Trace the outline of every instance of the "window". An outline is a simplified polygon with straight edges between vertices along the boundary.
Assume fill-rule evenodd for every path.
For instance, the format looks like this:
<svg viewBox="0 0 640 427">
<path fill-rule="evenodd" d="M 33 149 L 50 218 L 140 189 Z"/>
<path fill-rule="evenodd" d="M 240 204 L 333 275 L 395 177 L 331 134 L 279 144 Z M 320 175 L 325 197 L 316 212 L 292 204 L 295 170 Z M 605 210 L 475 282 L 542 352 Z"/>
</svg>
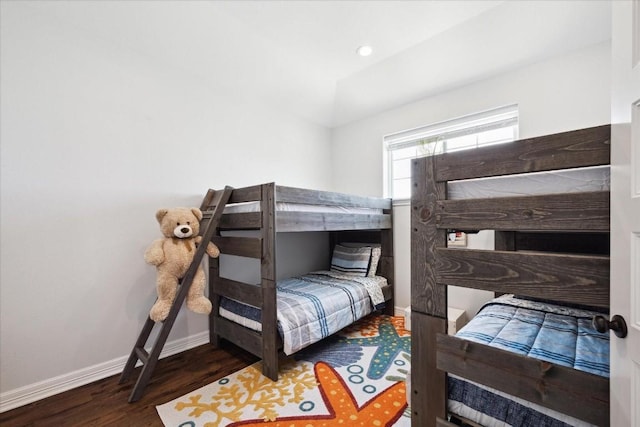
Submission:
<svg viewBox="0 0 640 427">
<path fill-rule="evenodd" d="M 392 134 L 384 137 L 385 167 L 385 195 L 395 200 L 410 199 L 411 195 L 411 160 L 418 157 L 456 151 L 509 142 L 516 140 L 518 132 L 518 110 L 517 105 L 512 105 L 418 128 Z"/>
</svg>

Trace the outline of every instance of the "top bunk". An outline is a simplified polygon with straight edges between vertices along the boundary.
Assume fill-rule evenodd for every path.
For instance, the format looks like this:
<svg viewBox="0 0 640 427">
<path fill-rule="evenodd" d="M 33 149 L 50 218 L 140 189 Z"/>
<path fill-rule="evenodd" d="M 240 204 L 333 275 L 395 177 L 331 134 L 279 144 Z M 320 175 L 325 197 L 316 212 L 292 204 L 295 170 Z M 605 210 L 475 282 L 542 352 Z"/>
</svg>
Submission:
<svg viewBox="0 0 640 427">
<path fill-rule="evenodd" d="M 446 318 L 446 291 L 442 286 L 451 285 L 549 299 L 598 307 L 607 307 L 609 303 L 608 260 L 609 205 L 608 168 L 610 157 L 610 125 L 604 125 L 472 150 L 461 151 L 417 159 L 413 163 L 412 226 L 412 249 L 414 259 L 437 259 L 433 269 L 425 263 L 413 269 L 412 290 L 414 308 L 424 313 Z M 495 230 L 495 251 L 447 248 L 446 235 L 453 230 L 472 233 L 482 230 Z M 514 180 L 533 180 L 535 193 L 512 191 Z M 484 187 L 483 195 L 458 196 L 466 192 L 454 188 L 478 186 Z M 545 275 L 535 273 L 537 267 L 553 273 Z M 499 189 L 487 195 L 491 187 Z"/>
<path fill-rule="evenodd" d="M 263 213 L 275 216 L 275 232 L 337 231 L 346 230 L 375 230 L 392 229 L 391 212 L 392 206 L 391 199 L 359 196 L 340 193 L 305 189 L 283 186 L 269 183 L 242 188 L 234 189 L 219 224 L 219 230 L 244 230 L 261 229 L 263 225 Z M 202 205 L 204 218 L 209 219 L 214 192 L 210 189 Z"/>
</svg>

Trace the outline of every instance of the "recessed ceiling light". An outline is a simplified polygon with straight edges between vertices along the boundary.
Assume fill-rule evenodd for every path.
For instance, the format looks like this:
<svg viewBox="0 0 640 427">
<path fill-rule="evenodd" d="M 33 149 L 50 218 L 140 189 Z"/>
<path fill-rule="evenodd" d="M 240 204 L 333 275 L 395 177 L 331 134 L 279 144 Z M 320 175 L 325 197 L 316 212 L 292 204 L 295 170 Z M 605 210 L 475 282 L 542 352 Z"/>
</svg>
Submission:
<svg viewBox="0 0 640 427">
<path fill-rule="evenodd" d="M 357 51 L 356 51 L 358 55 L 365 57 L 371 55 L 373 51 L 372 47 L 367 45 L 363 45 L 363 46 L 358 47 Z"/>
</svg>

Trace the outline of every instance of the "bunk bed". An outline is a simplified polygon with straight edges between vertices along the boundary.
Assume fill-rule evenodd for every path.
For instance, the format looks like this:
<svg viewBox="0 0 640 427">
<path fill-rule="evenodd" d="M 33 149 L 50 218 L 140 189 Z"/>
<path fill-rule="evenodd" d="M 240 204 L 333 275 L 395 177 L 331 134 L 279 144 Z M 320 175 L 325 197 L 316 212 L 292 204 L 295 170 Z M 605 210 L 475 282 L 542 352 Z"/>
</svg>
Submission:
<svg viewBox="0 0 640 427">
<path fill-rule="evenodd" d="M 468 414 L 455 414 L 461 382 L 470 383 L 486 399 L 505 397 L 521 404 L 520 409 L 530 407 L 570 417 L 567 425 L 579 421 L 597 425 L 609 425 L 608 334 L 594 331 L 590 316 L 607 316 L 609 301 L 609 191 L 602 177 L 607 174 L 610 155 L 610 126 L 606 125 L 523 140 L 510 143 L 416 159 L 412 165 L 411 235 L 412 377 L 412 426 L 485 425 L 487 417 L 470 419 Z M 580 370 L 577 365 L 539 356 L 527 351 L 514 352 L 513 347 L 528 350 L 538 345 L 511 343 L 513 335 L 523 335 L 522 328 L 510 337 L 494 337 L 509 327 L 494 322 L 512 314 L 486 312 L 494 308 L 519 311 L 502 304 L 505 298 L 522 305 L 545 304 L 574 316 L 579 325 L 565 335 L 585 337 L 600 343 L 598 360 L 584 363 L 599 366 L 602 372 Z M 464 328 L 453 336 L 447 334 L 447 289 L 449 285 L 495 292 L 499 299 L 490 303 Z M 487 250 L 447 247 L 447 233 L 454 231 L 473 232 L 492 229 L 495 234 L 495 249 Z M 518 325 L 547 323 L 557 314 L 543 314 L 543 307 L 535 305 L 533 317 L 541 314 L 543 320 L 527 318 Z M 567 349 L 537 348 L 538 353 L 563 357 Z M 482 191 L 465 195 L 461 189 L 479 186 Z M 580 183 L 567 189 L 557 177 Z M 535 182 L 521 191 L 516 188 L 523 182 Z M 495 401 L 487 406 L 495 408 L 506 404 Z M 565 329 L 564 318 L 554 329 Z M 574 177 L 571 173 L 586 174 L 584 179 Z M 529 194 L 530 188 L 537 188 L 536 194 Z M 501 339 L 506 345 L 492 345 Z"/>
<path fill-rule="evenodd" d="M 309 232 L 328 232 L 331 249 L 349 247 L 356 251 L 363 248 L 379 253 L 378 266 L 361 278 L 347 278 L 347 282 L 377 280 L 384 306 L 383 313 L 393 313 L 393 290 L 394 274 L 391 200 L 282 186 L 269 183 L 233 190 L 218 226 L 218 235 L 212 239 L 223 254 L 258 259 L 261 264 L 260 284 L 242 282 L 220 276 L 220 259 L 209 258 L 209 294 L 213 307 L 210 317 L 210 342 L 217 347 L 221 339 L 228 340 L 261 358 L 263 374 L 275 381 L 278 377 L 278 358 L 285 344 L 279 330 L 278 311 L 282 303 L 277 302 L 283 286 L 298 286 L 293 279 L 276 282 L 276 241 L 278 233 Z M 246 322 L 239 322 L 233 317 L 229 301 L 258 311 L 258 328 L 252 327 Z M 210 190 L 201 205 L 206 219 L 210 201 L 214 200 L 215 190 Z M 357 317 L 369 312 L 369 298 L 365 307 L 360 307 Z M 333 252 L 327 256 L 327 264 L 337 256 Z M 245 230 L 254 230 L 251 235 L 246 236 Z M 316 275 L 307 281 L 315 281 L 320 273 Z M 336 280 L 334 273 L 328 280 Z"/>
</svg>

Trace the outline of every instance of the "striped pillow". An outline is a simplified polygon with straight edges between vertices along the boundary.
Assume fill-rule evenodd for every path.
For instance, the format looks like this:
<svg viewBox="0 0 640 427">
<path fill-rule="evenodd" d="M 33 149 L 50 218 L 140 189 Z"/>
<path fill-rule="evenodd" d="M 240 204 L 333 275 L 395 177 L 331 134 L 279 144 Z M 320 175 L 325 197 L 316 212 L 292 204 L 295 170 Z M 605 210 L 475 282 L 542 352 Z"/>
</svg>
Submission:
<svg viewBox="0 0 640 427">
<path fill-rule="evenodd" d="M 381 256 L 381 243 L 371 243 L 349 242 L 342 242 L 341 245 L 345 247 L 351 247 L 349 248 L 360 247 L 371 247 L 371 257 L 368 269 L 367 277 L 374 277 L 376 274 L 378 266 Z"/>
<path fill-rule="evenodd" d="M 365 277 L 367 276 L 371 255 L 371 247 L 361 247 L 357 248 L 345 247 L 340 245 L 336 245 L 333 252 L 330 270 L 336 272 L 344 274 Z"/>
</svg>

